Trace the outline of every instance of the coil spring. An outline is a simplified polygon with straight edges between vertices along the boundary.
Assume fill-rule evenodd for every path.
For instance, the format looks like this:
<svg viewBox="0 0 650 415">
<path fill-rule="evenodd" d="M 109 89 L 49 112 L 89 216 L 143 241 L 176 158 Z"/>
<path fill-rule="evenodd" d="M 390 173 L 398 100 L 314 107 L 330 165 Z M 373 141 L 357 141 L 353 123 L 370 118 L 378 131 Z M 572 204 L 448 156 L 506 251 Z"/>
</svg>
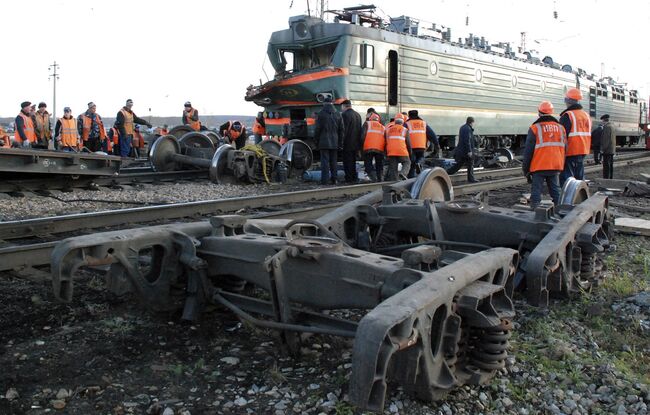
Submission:
<svg viewBox="0 0 650 415">
<path fill-rule="evenodd" d="M 590 281 L 594 279 L 598 278 L 599 274 L 596 269 L 596 255 L 594 254 L 583 253 L 582 255 L 580 275 L 581 279 Z"/>
<path fill-rule="evenodd" d="M 511 322 L 502 318 L 500 326 L 488 328 L 473 328 L 470 339 L 471 345 L 470 344 L 469 362 L 473 365 L 481 369 L 488 370 L 498 370 L 505 367 L 505 361 L 509 344 L 509 339 L 511 336 Z"/>
</svg>

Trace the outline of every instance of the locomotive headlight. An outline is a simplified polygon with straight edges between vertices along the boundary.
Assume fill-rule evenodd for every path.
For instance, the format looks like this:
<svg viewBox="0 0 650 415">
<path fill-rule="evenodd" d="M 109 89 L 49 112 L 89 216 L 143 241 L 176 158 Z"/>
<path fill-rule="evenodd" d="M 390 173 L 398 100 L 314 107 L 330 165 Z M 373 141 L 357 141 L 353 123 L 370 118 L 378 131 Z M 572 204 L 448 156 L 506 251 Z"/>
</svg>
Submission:
<svg viewBox="0 0 650 415">
<path fill-rule="evenodd" d="M 322 92 L 316 94 L 316 99 L 318 103 L 323 103 L 328 97 L 331 101 L 333 97 L 332 93 L 328 92 Z"/>
</svg>

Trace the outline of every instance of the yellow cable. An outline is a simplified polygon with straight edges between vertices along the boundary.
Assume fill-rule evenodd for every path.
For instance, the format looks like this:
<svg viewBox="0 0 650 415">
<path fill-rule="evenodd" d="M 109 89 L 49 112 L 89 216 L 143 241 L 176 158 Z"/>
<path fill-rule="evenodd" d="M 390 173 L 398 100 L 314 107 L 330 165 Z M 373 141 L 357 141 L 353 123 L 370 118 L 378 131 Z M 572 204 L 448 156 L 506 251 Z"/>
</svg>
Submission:
<svg viewBox="0 0 650 415">
<path fill-rule="evenodd" d="M 266 164 L 267 158 L 267 153 L 259 145 L 255 144 L 247 144 L 239 150 L 244 151 L 249 151 L 254 152 L 256 156 L 262 160 L 262 168 L 264 177 L 267 183 L 271 183 L 270 182 L 267 172 Z"/>
</svg>

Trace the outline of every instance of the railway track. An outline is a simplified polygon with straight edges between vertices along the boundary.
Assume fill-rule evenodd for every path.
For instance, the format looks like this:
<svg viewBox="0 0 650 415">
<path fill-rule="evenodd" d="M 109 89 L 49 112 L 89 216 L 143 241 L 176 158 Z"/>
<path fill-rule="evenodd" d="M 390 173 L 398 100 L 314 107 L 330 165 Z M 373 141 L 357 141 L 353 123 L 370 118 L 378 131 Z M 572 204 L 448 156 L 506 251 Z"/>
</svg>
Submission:
<svg viewBox="0 0 650 415">
<path fill-rule="evenodd" d="M 22 267 L 30 267 L 48 264 L 51 251 L 58 242 L 66 237 L 97 230 L 116 229 L 123 229 L 147 223 L 158 223 L 166 221 L 195 220 L 211 216 L 230 213 L 243 213 L 252 218 L 278 218 L 309 219 L 316 218 L 350 200 L 380 188 L 387 183 L 369 183 L 349 186 L 343 186 L 265 195 L 132 208 L 13 221 L 0 222 L 0 241 L 4 241 L 0 246 L 0 272 Z M 520 175 L 514 177 L 512 170 L 509 177 L 498 178 L 493 173 L 498 172 L 504 176 L 509 169 L 485 172 L 492 174 L 492 180 L 485 180 L 475 183 L 467 183 L 454 186 L 454 196 L 460 196 L 526 184 L 526 178 Z M 618 168 L 629 165 L 650 162 L 650 156 L 636 157 L 618 159 L 615 164 Z M 584 168 L 588 174 L 601 170 L 600 166 L 591 165 Z"/>
<path fill-rule="evenodd" d="M 185 180 L 194 180 L 207 179 L 207 171 L 198 169 L 177 171 L 157 172 L 148 167 L 139 166 L 123 168 L 119 175 L 110 177 L 84 177 L 56 176 L 48 178 L 30 178 L 18 180 L 5 180 L 0 183 L 0 193 L 6 193 L 21 197 L 26 191 L 46 195 L 52 190 L 67 191 L 74 189 L 96 189 L 100 187 L 113 188 L 119 188 L 125 185 L 134 185 L 146 183 L 156 183 L 173 182 Z M 520 167 L 500 169 L 475 170 L 475 176 L 481 181 L 520 175 Z M 465 175 L 464 170 L 450 177 L 453 184 L 465 183 Z M 619 161 L 630 160 L 639 157 L 638 152 L 631 151 L 617 157 Z M 588 159 L 586 163 L 593 163 L 592 159 Z"/>
</svg>

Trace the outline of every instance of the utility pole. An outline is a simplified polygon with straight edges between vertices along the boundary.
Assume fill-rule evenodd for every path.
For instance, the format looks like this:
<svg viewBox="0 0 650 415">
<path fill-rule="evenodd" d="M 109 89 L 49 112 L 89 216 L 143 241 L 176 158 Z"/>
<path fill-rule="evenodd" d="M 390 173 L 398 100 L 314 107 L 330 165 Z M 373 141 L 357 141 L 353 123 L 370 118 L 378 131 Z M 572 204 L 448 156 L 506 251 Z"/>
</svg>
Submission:
<svg viewBox="0 0 650 415">
<path fill-rule="evenodd" d="M 53 98 L 52 111 L 53 123 L 55 123 L 56 117 L 56 82 L 59 78 L 60 73 L 56 72 L 60 65 L 58 65 L 55 60 L 53 64 L 49 66 L 48 70 L 53 72 L 48 76 L 53 80 Z"/>
</svg>

